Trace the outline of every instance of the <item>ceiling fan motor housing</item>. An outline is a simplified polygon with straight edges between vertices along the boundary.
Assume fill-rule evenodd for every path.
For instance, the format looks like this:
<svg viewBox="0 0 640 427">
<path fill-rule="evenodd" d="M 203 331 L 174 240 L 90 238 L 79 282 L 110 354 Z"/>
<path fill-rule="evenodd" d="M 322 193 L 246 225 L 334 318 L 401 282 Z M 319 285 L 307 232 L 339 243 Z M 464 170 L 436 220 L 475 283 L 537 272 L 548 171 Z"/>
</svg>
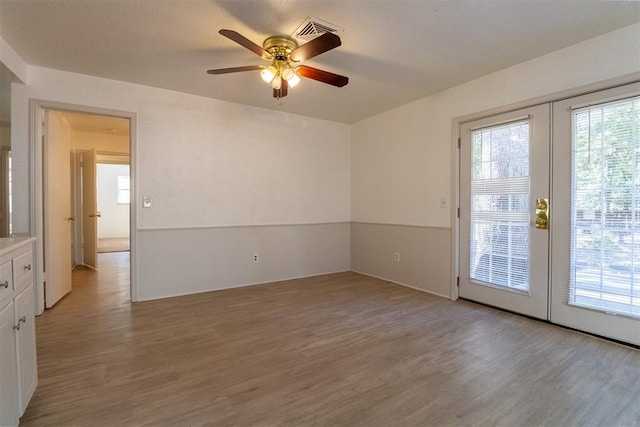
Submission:
<svg viewBox="0 0 640 427">
<path fill-rule="evenodd" d="M 263 46 L 264 49 L 273 55 L 274 59 L 281 61 L 287 61 L 291 52 L 298 47 L 298 43 L 290 37 L 286 36 L 271 36 L 264 41 Z"/>
</svg>

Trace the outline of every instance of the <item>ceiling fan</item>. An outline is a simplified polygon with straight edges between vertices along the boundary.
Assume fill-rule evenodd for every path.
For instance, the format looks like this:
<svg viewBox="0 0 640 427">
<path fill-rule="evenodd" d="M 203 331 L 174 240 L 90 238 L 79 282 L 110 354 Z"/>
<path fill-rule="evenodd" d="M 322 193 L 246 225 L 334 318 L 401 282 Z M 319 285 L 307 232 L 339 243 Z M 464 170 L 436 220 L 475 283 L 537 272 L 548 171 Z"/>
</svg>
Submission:
<svg viewBox="0 0 640 427">
<path fill-rule="evenodd" d="M 333 49 L 341 45 L 341 39 L 335 34 L 327 32 L 300 46 L 292 37 L 279 35 L 268 37 L 261 47 L 235 31 L 222 28 L 219 33 L 265 59 L 272 62 L 268 66 L 256 65 L 208 70 L 207 73 L 214 75 L 248 71 L 261 70 L 260 74 L 263 80 L 271 85 L 273 89 L 273 97 L 280 98 L 287 96 L 288 88 L 297 85 L 300 80 L 299 76 L 308 78 L 338 87 L 344 87 L 348 82 L 348 78 L 340 75 L 308 66 L 300 65 L 301 62 Z"/>
</svg>

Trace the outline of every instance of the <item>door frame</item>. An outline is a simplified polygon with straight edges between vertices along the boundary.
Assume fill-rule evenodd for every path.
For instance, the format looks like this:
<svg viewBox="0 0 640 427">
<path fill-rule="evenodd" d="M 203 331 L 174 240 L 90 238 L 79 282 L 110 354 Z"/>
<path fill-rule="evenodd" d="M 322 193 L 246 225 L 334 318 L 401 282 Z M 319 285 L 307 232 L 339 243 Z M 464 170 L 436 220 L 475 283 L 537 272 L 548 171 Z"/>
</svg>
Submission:
<svg viewBox="0 0 640 427">
<path fill-rule="evenodd" d="M 137 153 L 137 116 L 135 112 L 130 112 L 58 102 L 35 99 L 30 99 L 29 106 L 30 117 L 29 121 L 30 177 L 30 192 L 31 196 L 30 223 L 31 235 L 36 237 L 34 258 L 36 267 L 35 276 L 36 306 L 36 316 L 44 313 L 44 290 L 45 274 L 43 270 L 44 266 L 44 251 L 43 240 L 44 236 L 43 217 L 44 211 L 43 196 L 43 149 L 41 140 L 42 132 L 41 118 L 44 110 L 52 110 L 93 114 L 130 119 L 130 142 L 129 148 L 131 187 L 130 192 L 132 202 L 129 207 L 130 226 L 130 297 L 132 302 L 138 301 L 137 276 L 137 239 L 136 194 L 137 184 L 136 175 Z"/>
<path fill-rule="evenodd" d="M 121 153 L 109 151 L 96 150 L 96 165 L 101 164 L 125 165 L 130 167 L 130 162 L 131 162 L 129 154 L 125 155 Z M 76 183 L 77 189 L 77 198 L 82 198 L 80 185 L 82 170 L 83 165 L 77 164 L 77 168 L 76 172 L 79 177 Z M 92 268 L 84 262 L 84 257 L 80 248 L 80 246 L 77 246 L 74 256 L 82 261 L 77 265 L 83 265 L 90 268 Z M 77 223 L 78 229 L 78 234 L 82 235 L 84 232 L 84 219 L 81 215 L 77 215 L 78 219 Z M 113 158 L 108 161 L 98 161 L 99 156 L 107 156 Z M 76 212 L 81 212 L 82 208 L 82 203 L 77 208 Z M 99 232 L 95 235 L 99 241 Z M 97 181 L 97 171 L 96 173 L 96 183 Z M 82 154 L 85 150 L 84 150 L 79 153 Z M 83 240 L 81 236 L 79 240 Z M 97 199 L 97 192 L 96 194 L 96 201 Z"/>
</svg>

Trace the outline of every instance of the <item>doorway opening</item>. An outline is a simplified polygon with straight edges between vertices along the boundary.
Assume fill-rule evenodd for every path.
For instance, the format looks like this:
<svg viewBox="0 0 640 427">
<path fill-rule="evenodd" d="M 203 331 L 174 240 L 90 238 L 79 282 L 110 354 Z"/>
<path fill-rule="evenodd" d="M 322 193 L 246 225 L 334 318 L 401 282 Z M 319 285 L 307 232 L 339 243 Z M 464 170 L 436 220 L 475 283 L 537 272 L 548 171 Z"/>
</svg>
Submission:
<svg viewBox="0 0 640 427">
<path fill-rule="evenodd" d="M 97 154 L 97 208 L 101 215 L 98 222 L 97 239 L 97 253 L 126 252 L 130 250 L 129 212 L 130 196 L 130 171 L 128 155 Z"/>
<path fill-rule="evenodd" d="M 133 168 L 130 154 L 132 150 L 132 114 L 124 114 L 55 105 L 43 105 L 34 101 L 33 109 L 34 139 L 34 163 L 43 167 L 35 167 L 35 204 L 34 227 L 39 238 L 36 250 L 37 278 L 37 304 L 38 314 L 53 306 L 72 289 L 73 281 L 71 271 L 79 267 L 94 270 L 100 270 L 98 251 L 100 237 L 115 238 L 126 242 L 126 251 L 130 252 L 134 238 L 131 232 L 134 228 L 132 210 L 130 185 Z M 133 300 L 131 265 L 132 256 L 126 252 L 127 270 L 130 300 Z M 109 174 L 101 176 L 100 169 L 113 167 L 116 174 L 111 180 Z M 117 250 L 124 250 L 121 245 Z"/>
</svg>

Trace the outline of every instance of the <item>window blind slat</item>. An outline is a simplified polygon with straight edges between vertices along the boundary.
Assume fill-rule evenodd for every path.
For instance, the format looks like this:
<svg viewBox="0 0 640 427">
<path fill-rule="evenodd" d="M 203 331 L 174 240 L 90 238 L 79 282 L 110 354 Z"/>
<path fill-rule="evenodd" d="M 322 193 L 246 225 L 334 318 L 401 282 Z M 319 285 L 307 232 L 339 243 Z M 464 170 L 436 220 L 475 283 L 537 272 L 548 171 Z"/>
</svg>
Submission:
<svg viewBox="0 0 640 427">
<path fill-rule="evenodd" d="M 472 131 L 472 161 L 471 202 L 470 277 L 475 281 L 527 291 L 529 286 L 529 193 L 530 189 L 529 174 L 529 120 L 527 119 Z"/>
</svg>

